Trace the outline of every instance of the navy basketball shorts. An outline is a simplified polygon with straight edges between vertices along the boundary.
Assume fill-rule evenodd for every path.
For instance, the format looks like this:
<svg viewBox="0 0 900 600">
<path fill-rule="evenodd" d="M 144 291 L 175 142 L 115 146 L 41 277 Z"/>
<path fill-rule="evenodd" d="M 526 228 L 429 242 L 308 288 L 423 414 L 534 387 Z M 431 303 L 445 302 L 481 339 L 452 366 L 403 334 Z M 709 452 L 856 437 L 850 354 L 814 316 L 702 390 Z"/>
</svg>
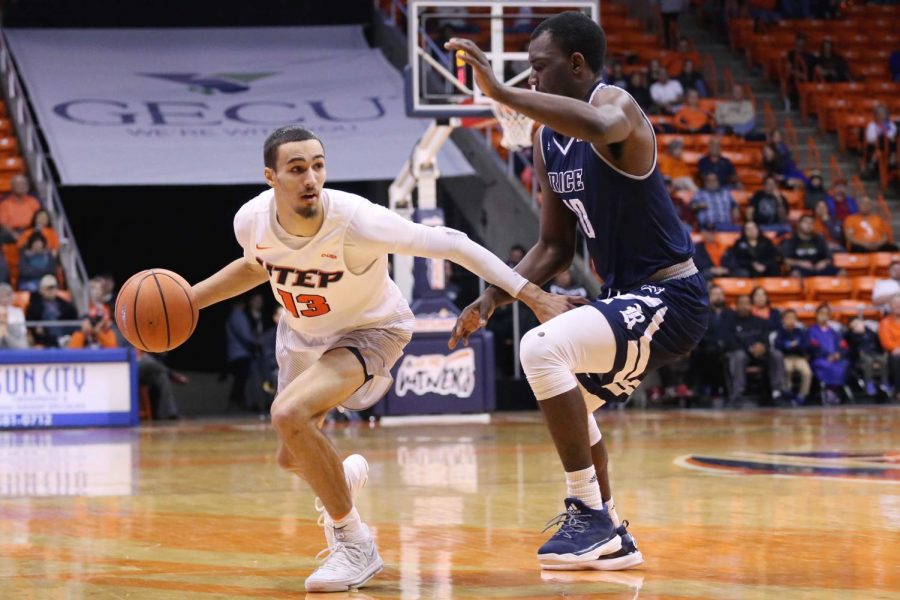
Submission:
<svg viewBox="0 0 900 600">
<path fill-rule="evenodd" d="M 599 374 L 577 373 L 578 380 L 587 391 L 605 401 L 624 401 L 635 391 L 647 374 L 687 356 L 700 341 L 708 326 L 708 296 L 706 282 L 699 273 L 685 278 L 668 280 L 643 286 L 594 301 L 591 306 L 602 313 L 608 322 L 615 338 L 615 353 L 612 370 Z"/>
</svg>

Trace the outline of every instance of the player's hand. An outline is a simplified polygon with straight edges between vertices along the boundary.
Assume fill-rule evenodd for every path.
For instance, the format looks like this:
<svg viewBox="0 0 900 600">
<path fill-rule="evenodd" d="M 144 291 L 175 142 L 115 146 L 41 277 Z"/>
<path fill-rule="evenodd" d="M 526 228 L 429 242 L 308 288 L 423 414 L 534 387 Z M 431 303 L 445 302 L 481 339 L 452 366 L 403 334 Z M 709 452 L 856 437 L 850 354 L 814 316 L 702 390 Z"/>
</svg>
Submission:
<svg viewBox="0 0 900 600">
<path fill-rule="evenodd" d="M 459 341 L 462 340 L 464 346 L 468 346 L 468 340 L 469 336 L 479 329 L 485 326 L 495 310 L 496 306 L 492 301 L 483 294 L 471 304 L 465 308 L 459 316 L 455 324 L 448 342 L 449 349 L 455 349 Z"/>
<path fill-rule="evenodd" d="M 586 298 L 552 294 L 545 292 L 532 283 L 528 283 L 520 292 L 518 297 L 530 308 L 542 324 L 559 315 L 572 309 L 590 303 Z"/>
<path fill-rule="evenodd" d="M 460 59 L 472 67 L 476 83 L 484 95 L 497 100 L 504 86 L 496 79 L 490 62 L 484 53 L 472 40 L 454 37 L 444 44 L 445 49 L 457 52 Z"/>
</svg>

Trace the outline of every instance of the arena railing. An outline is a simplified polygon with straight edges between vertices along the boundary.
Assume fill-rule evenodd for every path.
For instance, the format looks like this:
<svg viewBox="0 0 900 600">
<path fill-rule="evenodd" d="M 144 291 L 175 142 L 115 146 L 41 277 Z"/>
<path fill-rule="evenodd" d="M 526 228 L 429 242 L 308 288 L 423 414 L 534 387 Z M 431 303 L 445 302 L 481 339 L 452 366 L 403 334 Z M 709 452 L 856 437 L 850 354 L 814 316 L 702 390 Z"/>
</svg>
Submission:
<svg viewBox="0 0 900 600">
<path fill-rule="evenodd" d="M 50 212 L 53 225 L 59 235 L 60 243 L 59 257 L 66 274 L 66 284 L 72 295 L 73 301 L 80 312 L 86 311 L 88 304 L 88 275 L 69 223 L 44 149 L 39 136 L 36 120 L 30 106 L 4 32 L 0 31 L 0 82 L 16 132 L 20 148 L 34 189 L 46 208 Z"/>
</svg>

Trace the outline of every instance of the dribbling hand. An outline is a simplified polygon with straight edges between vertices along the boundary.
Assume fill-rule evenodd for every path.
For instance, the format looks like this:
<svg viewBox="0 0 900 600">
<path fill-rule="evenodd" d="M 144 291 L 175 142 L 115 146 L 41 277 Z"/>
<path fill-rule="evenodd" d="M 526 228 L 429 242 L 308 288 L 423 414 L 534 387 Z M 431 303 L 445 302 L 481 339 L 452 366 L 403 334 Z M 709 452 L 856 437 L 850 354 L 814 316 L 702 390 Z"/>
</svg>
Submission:
<svg viewBox="0 0 900 600">
<path fill-rule="evenodd" d="M 460 59 L 472 67 L 476 83 L 485 96 L 496 100 L 504 87 L 495 77 L 491 64 L 484 53 L 472 40 L 454 37 L 444 44 L 445 49 L 456 51 Z"/>
<path fill-rule="evenodd" d="M 454 350 L 461 339 L 464 346 L 468 346 L 468 339 L 470 335 L 486 325 L 488 321 L 495 309 L 494 303 L 482 296 L 477 299 L 463 310 L 457 319 L 448 342 L 448 347 Z"/>
</svg>

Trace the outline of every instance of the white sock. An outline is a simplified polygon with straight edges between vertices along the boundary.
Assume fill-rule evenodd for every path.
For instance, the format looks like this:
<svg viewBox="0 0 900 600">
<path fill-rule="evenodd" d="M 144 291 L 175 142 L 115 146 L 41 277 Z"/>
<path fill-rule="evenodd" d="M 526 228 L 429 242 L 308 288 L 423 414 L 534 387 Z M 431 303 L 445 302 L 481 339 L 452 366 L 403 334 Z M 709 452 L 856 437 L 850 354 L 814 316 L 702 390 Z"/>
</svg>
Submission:
<svg viewBox="0 0 900 600">
<path fill-rule="evenodd" d="M 590 467 L 578 471 L 565 473 L 567 488 L 567 496 L 577 498 L 592 509 L 599 510 L 603 508 L 603 503 L 596 474 L 595 468 L 592 464 Z"/>
<path fill-rule="evenodd" d="M 604 503 L 607 509 L 609 515 L 613 523 L 614 527 L 618 528 L 622 524 L 618 516 L 616 511 L 614 499 L 611 496 L 610 499 Z"/>
<path fill-rule="evenodd" d="M 334 520 L 333 524 L 336 541 L 363 541 L 368 535 L 368 530 L 363 524 L 356 508 L 354 506 L 351 511 L 340 520 Z"/>
</svg>

